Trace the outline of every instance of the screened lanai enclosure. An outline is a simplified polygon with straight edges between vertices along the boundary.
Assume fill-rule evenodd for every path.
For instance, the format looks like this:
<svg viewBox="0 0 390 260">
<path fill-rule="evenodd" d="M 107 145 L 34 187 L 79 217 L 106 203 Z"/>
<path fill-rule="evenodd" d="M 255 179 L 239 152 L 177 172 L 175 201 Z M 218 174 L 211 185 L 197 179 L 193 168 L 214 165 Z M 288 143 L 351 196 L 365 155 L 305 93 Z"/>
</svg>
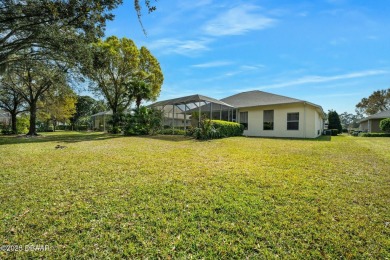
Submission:
<svg viewBox="0 0 390 260">
<path fill-rule="evenodd" d="M 196 127 L 199 125 L 201 118 L 199 115 L 205 116 L 209 119 L 230 121 L 235 122 L 237 113 L 236 109 L 232 106 L 216 99 L 201 95 L 196 94 L 196 95 L 187 96 L 158 102 L 152 104 L 149 106 L 164 111 L 164 121 L 163 123 L 165 127 L 177 128 L 181 128 L 185 130 L 189 126 Z"/>
</svg>

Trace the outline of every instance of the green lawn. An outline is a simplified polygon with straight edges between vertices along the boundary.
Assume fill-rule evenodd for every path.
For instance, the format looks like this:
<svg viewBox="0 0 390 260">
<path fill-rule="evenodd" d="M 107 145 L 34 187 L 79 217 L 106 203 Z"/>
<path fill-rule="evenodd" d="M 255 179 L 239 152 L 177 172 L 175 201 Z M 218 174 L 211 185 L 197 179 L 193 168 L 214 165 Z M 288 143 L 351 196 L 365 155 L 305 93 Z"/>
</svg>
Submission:
<svg viewBox="0 0 390 260">
<path fill-rule="evenodd" d="M 239 137 L 201 142 L 179 136 L 143 137 L 121 137 L 102 134 L 59 132 L 35 139 L 0 137 L 0 247 L 0 258 L 38 257 L 61 258 L 147 258 L 262 258 L 386 259 L 390 258 L 390 138 L 366 138 L 342 136 L 312 140 L 295 140 Z M 6 245 L 35 245 L 49 245 L 49 251 L 5 252 Z M 66 145 L 66 149 L 54 149 L 57 144 Z"/>
</svg>

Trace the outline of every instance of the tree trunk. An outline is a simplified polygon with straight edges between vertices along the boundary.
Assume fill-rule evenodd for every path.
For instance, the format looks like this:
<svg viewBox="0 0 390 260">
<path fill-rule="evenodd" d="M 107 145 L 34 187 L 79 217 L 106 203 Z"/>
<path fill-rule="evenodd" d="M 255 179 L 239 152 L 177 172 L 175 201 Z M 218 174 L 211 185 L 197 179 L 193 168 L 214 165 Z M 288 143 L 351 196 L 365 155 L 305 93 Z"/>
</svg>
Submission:
<svg viewBox="0 0 390 260">
<path fill-rule="evenodd" d="M 31 105 L 30 103 L 29 113 L 30 111 L 30 120 L 29 133 L 28 131 L 27 135 L 32 136 L 36 136 L 38 135 L 36 131 L 36 113 L 37 111 L 36 104 L 34 101 Z"/>
<path fill-rule="evenodd" d="M 142 99 L 138 97 L 136 99 L 136 105 L 137 109 L 139 109 L 141 104 Z"/>
<path fill-rule="evenodd" d="M 112 133 L 115 134 L 118 132 L 118 126 L 119 122 L 118 113 L 116 109 L 113 109 L 112 122 Z"/>
<path fill-rule="evenodd" d="M 15 113 L 11 113 L 11 129 L 13 134 L 17 134 L 17 116 L 16 118 L 17 114 Z"/>
</svg>

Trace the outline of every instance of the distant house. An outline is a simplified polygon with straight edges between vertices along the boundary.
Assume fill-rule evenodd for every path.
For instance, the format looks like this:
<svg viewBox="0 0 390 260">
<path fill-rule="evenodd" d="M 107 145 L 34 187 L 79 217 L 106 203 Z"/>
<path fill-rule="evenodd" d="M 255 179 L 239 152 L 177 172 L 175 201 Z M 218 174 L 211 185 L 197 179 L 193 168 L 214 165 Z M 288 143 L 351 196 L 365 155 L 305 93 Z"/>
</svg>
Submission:
<svg viewBox="0 0 390 260">
<path fill-rule="evenodd" d="M 11 117 L 9 113 L 5 111 L 0 109 L 0 125 L 9 125 L 11 120 Z"/>
<path fill-rule="evenodd" d="M 111 109 L 110 111 L 105 111 L 97 113 L 91 116 L 92 122 L 92 128 L 93 130 L 104 131 L 104 132 L 107 131 L 109 123 L 112 119 L 112 117 L 113 113 Z"/>
<path fill-rule="evenodd" d="M 169 105 L 176 114 L 183 114 L 185 119 L 196 111 L 200 114 L 204 114 L 213 119 L 219 119 L 236 122 L 243 124 L 245 128 L 244 135 L 251 136 L 278 137 L 307 138 L 315 138 L 321 135 L 324 129 L 325 114 L 321 106 L 306 101 L 260 91 L 249 91 L 230 96 L 220 100 L 200 95 L 195 95 L 169 100 L 162 101 L 152 104 L 151 106 L 164 108 Z"/>
<path fill-rule="evenodd" d="M 366 132 L 382 132 L 379 126 L 380 121 L 387 118 L 390 118 L 390 110 L 386 110 L 388 111 L 383 111 L 373 115 L 367 117 L 360 120 L 359 123 L 359 130 Z"/>
</svg>

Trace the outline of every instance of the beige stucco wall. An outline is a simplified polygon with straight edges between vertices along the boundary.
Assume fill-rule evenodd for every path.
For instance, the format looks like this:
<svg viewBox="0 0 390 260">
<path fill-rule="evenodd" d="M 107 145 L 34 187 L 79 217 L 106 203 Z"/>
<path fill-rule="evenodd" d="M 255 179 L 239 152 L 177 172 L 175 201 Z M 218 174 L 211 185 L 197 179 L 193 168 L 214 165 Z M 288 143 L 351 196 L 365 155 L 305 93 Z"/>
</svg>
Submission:
<svg viewBox="0 0 390 260">
<path fill-rule="evenodd" d="M 244 135 L 251 136 L 278 137 L 307 138 L 315 138 L 322 134 L 323 128 L 323 120 L 315 107 L 307 104 L 298 103 L 296 104 L 292 104 L 256 107 L 248 108 L 240 108 L 238 112 L 248 112 L 248 130 L 244 130 Z M 274 130 L 263 130 L 263 110 L 274 110 Z M 299 130 L 287 130 L 287 113 L 293 113 L 295 112 L 299 112 Z"/>
</svg>

